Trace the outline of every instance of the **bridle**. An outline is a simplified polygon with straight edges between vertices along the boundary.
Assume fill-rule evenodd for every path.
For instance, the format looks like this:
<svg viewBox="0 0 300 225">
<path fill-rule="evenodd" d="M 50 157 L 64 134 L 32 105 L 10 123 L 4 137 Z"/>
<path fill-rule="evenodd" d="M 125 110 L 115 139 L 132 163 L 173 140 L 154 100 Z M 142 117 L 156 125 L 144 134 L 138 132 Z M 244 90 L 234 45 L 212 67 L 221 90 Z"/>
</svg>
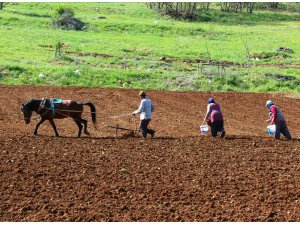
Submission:
<svg viewBox="0 0 300 225">
<path fill-rule="evenodd" d="M 27 115 L 29 111 L 33 111 L 35 110 L 29 110 L 27 106 L 27 105 L 22 104 L 23 106 L 23 108 L 21 109 L 24 114 L 24 120 L 29 120 L 27 121 L 33 120 L 37 118 L 43 117 L 50 109 L 48 108 L 46 108 L 45 104 L 47 99 L 42 99 L 42 100 L 39 106 L 37 111 L 38 115 L 28 117 L 28 115 Z M 40 114 L 42 109 L 46 109 L 44 113 Z"/>
<path fill-rule="evenodd" d="M 28 117 L 28 112 L 30 111 L 27 107 L 26 105 L 22 104 L 23 108 L 21 109 L 24 114 L 24 120 L 26 120 L 30 121 L 31 117 Z"/>
</svg>

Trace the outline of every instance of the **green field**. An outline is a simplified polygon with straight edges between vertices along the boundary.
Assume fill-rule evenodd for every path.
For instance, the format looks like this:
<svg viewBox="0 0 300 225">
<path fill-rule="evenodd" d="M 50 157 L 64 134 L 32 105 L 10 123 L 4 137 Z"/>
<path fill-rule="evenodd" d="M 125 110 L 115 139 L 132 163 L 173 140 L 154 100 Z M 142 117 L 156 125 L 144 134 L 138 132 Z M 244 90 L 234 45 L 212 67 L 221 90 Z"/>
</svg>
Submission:
<svg viewBox="0 0 300 225">
<path fill-rule="evenodd" d="M 147 8 L 146 3 L 9 3 L 0 13 L 0 84 L 25 84 L 110 87 L 175 90 L 269 92 L 289 92 L 300 93 L 300 36 L 299 13 L 256 11 L 252 15 L 241 13 L 219 13 L 214 11 L 203 14 L 203 18 L 209 22 L 194 21 L 179 21 L 159 15 L 156 11 Z M 54 29 L 51 24 L 52 19 L 58 7 L 69 7 L 75 12 L 75 17 L 86 23 L 86 28 L 81 31 L 72 31 Z M 202 65 L 209 60 L 221 64 L 225 63 L 226 67 Z M 292 49 L 295 53 L 277 52 L 278 47 L 284 47 Z M 61 55 L 55 58 L 56 44 L 62 43 Z M 249 48 L 250 58 L 247 67 L 246 44 Z M 80 70 L 80 74 L 75 74 L 76 70 Z M 166 60 L 159 60 L 164 56 Z"/>
</svg>

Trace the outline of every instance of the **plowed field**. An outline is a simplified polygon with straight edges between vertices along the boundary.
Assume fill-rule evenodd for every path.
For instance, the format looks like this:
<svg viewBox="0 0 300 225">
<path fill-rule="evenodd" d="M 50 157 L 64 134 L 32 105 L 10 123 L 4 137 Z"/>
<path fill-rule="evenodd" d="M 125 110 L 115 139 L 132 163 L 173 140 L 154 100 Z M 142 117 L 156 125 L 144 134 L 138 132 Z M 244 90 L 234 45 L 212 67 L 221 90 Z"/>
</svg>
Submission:
<svg viewBox="0 0 300 225">
<path fill-rule="evenodd" d="M 142 141 L 140 137 L 126 137 L 127 132 L 119 132 L 115 140 L 115 131 L 105 126 L 110 125 L 119 125 L 126 128 L 135 129 L 139 118 L 129 116 L 115 117 L 131 113 L 139 104 L 138 90 L 17 86 L 0 86 L 0 132 L 0 221 L 300 221 L 300 99 L 286 97 L 281 94 L 173 92 L 149 91 L 148 95 L 156 107 L 151 126 L 157 131 L 155 140 Z M 50 123 L 46 122 L 39 128 L 39 136 L 32 137 L 34 127 L 38 120 L 32 120 L 30 124 L 26 125 L 21 114 L 20 106 L 26 99 L 55 97 L 93 102 L 97 108 L 98 131 L 91 126 L 91 118 L 89 112 L 83 115 L 89 122 L 90 137 L 83 135 L 77 139 L 77 125 L 71 119 L 57 120 L 56 124 L 61 137 L 55 137 Z M 199 125 L 202 121 L 206 110 L 206 101 L 212 95 L 221 105 L 225 119 L 226 139 L 221 139 L 199 134 Z M 276 140 L 267 135 L 265 121 L 268 115 L 265 103 L 269 98 L 282 109 L 293 137 L 293 141 Z"/>
</svg>

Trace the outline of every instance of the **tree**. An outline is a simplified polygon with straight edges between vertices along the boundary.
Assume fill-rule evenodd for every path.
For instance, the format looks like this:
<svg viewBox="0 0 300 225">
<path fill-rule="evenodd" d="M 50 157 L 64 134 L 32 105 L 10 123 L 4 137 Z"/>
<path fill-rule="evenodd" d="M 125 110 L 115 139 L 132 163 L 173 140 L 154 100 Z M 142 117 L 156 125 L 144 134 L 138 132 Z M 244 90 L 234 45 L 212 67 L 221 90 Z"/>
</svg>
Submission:
<svg viewBox="0 0 300 225">
<path fill-rule="evenodd" d="M 266 8 L 269 9 L 278 9 L 279 3 L 280 2 L 266 2 L 265 5 L 266 3 Z"/>
<path fill-rule="evenodd" d="M 5 4 L 3 3 L 5 2 L 0 2 L 0 10 L 3 10 Z"/>
<path fill-rule="evenodd" d="M 254 6 L 254 2 L 251 2 L 247 3 L 243 3 L 246 4 L 246 8 L 248 13 L 252 14 L 253 12 Z"/>
<path fill-rule="evenodd" d="M 250 53 L 248 41 L 248 31 L 246 26 L 245 28 L 245 39 L 243 39 L 240 35 L 240 38 L 244 45 L 245 49 L 246 60 L 247 66 L 247 72 L 249 75 L 250 59 Z"/>
<path fill-rule="evenodd" d="M 222 2 L 224 3 L 220 3 L 221 9 L 221 11 L 228 12 L 233 12 L 237 13 L 238 12 L 242 12 L 246 11 L 248 13 L 252 14 L 253 12 L 254 6 L 254 2 Z"/>
<path fill-rule="evenodd" d="M 192 19 L 190 20 L 197 18 L 199 9 L 200 10 L 202 10 L 206 8 L 208 11 L 209 7 L 209 3 L 186 2 L 185 2 L 154 2 L 150 3 L 146 3 L 149 8 L 152 9 L 156 9 L 160 13 L 164 15 L 168 15 L 173 17 L 177 19 Z"/>
</svg>

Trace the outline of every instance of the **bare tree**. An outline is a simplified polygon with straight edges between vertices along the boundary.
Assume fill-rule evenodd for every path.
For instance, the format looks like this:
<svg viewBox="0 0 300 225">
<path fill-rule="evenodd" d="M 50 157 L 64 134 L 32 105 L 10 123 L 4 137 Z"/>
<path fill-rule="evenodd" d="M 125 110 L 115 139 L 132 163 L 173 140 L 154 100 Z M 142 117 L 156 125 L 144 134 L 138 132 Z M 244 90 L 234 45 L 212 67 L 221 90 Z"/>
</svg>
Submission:
<svg viewBox="0 0 300 225">
<path fill-rule="evenodd" d="M 209 11 L 210 3 L 211 2 L 207 2 L 206 5 L 206 11 Z"/>
<path fill-rule="evenodd" d="M 198 9 L 203 8 L 202 3 L 192 2 L 156 2 L 158 3 L 153 2 L 151 3 L 147 3 L 148 8 L 153 8 L 157 10 L 162 14 L 165 15 L 169 15 L 176 18 L 191 19 L 195 19 L 198 15 Z M 209 7 L 208 5 L 207 8 Z"/>
<path fill-rule="evenodd" d="M 192 20 L 197 18 L 202 11 L 209 11 L 210 3 L 208 2 L 146 2 L 147 6 L 152 9 L 155 9 L 164 15 L 169 15 L 175 18 L 181 19 L 188 19 Z M 226 12 L 243 13 L 241 12 L 253 13 L 254 7 L 255 2 L 223 2 L 221 3 L 217 3 L 218 6 L 221 6 L 221 11 Z M 279 5 L 274 3 L 276 7 Z"/>
<path fill-rule="evenodd" d="M 251 14 L 253 13 L 254 5 L 256 3 L 252 2 L 248 2 L 250 3 L 243 3 L 246 4 L 247 12 Z"/>
<path fill-rule="evenodd" d="M 214 31 L 214 29 L 213 25 L 210 25 L 210 28 L 208 32 L 207 30 L 204 34 L 205 45 L 206 49 L 206 53 L 208 61 L 208 64 L 210 64 L 211 59 L 211 55 L 209 50 L 208 41 L 213 35 Z"/>
<path fill-rule="evenodd" d="M 146 2 L 147 7 L 150 7 L 148 8 L 153 9 L 153 3 L 149 2 Z"/>
<path fill-rule="evenodd" d="M 235 12 L 235 13 L 239 12 L 243 12 L 245 11 L 251 14 L 253 12 L 254 8 L 254 2 L 222 2 L 224 3 L 220 3 L 221 9 L 221 11 L 230 12 Z"/>
<path fill-rule="evenodd" d="M 266 8 L 271 9 L 278 9 L 279 3 L 280 2 L 266 2 L 265 5 L 266 3 Z"/>
<path fill-rule="evenodd" d="M 250 60 L 250 54 L 248 42 L 248 31 L 246 26 L 245 28 L 246 32 L 245 33 L 245 41 L 240 35 L 240 38 L 244 45 L 246 51 L 245 51 L 247 67 L 247 72 L 249 75 Z"/>
<path fill-rule="evenodd" d="M 0 10 L 3 10 L 4 6 L 4 2 L 0 2 Z"/>
</svg>

